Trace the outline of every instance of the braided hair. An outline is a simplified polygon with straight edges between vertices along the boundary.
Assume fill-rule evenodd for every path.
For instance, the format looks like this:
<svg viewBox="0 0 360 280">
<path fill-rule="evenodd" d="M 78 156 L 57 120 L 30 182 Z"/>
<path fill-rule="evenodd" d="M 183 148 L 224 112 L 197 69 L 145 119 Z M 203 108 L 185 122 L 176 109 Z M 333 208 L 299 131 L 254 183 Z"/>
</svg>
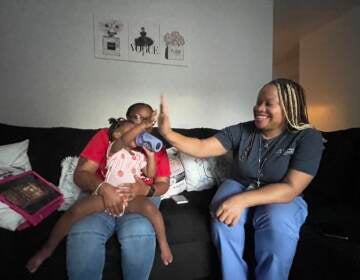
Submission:
<svg viewBox="0 0 360 280">
<path fill-rule="evenodd" d="M 270 82 L 269 84 L 273 85 L 277 88 L 280 104 L 284 113 L 288 126 L 288 130 L 303 130 L 310 127 L 313 127 L 309 122 L 304 91 L 303 87 L 294 81 L 287 79 L 277 79 Z"/>
</svg>

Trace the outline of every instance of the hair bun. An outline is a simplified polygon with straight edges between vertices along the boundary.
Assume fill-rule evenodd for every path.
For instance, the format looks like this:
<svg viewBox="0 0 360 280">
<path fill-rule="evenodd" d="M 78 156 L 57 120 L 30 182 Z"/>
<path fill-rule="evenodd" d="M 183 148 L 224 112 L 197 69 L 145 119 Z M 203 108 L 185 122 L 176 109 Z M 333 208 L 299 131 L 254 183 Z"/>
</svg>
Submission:
<svg viewBox="0 0 360 280">
<path fill-rule="evenodd" d="M 114 118 L 109 118 L 108 121 L 110 125 L 115 125 L 117 122 L 118 121 Z"/>
</svg>

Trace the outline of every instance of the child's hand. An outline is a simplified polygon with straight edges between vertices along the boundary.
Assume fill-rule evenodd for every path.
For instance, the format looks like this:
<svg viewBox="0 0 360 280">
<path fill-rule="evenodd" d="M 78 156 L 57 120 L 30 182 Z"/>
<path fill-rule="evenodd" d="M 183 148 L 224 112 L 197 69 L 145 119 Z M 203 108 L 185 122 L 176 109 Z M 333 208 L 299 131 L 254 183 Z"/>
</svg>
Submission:
<svg viewBox="0 0 360 280">
<path fill-rule="evenodd" d="M 148 149 L 144 146 L 142 147 L 145 153 L 147 158 L 150 159 L 148 158 L 154 157 L 155 154 L 156 153 Z"/>
<path fill-rule="evenodd" d="M 157 117 L 157 110 L 154 110 L 150 118 L 146 119 L 143 119 L 142 124 L 144 124 L 145 128 L 149 128 L 153 127 L 156 123 Z"/>
</svg>

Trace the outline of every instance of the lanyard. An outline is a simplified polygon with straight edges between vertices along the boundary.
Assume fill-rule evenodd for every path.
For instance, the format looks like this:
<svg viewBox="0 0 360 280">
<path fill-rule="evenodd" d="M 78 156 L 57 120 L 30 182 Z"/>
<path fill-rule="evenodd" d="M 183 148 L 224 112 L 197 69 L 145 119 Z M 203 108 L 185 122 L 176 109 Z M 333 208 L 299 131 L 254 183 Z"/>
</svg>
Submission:
<svg viewBox="0 0 360 280">
<path fill-rule="evenodd" d="M 260 179 L 263 175 L 264 166 L 266 162 L 273 154 L 278 143 L 282 142 L 283 136 L 279 139 L 278 140 L 278 136 L 274 138 L 269 140 L 266 144 L 264 142 L 264 148 L 268 149 L 262 160 L 262 146 L 263 140 L 261 134 L 259 136 L 258 161 L 258 168 L 257 173 L 256 188 L 260 187 L 261 183 Z M 270 147 L 271 143 L 275 143 L 271 148 Z"/>
<path fill-rule="evenodd" d="M 259 139 L 258 157 L 258 163 L 257 178 L 257 182 L 256 180 L 257 187 L 260 187 L 261 183 L 260 178 L 263 174 L 262 173 L 265 163 L 267 159 L 267 158 L 265 155 L 264 158 L 261 162 L 262 148 L 262 137 L 260 134 Z M 271 143 L 274 139 L 271 139 L 268 145 L 272 144 Z M 269 153 L 268 151 L 267 155 Z M 265 148 L 265 145 L 264 146 Z"/>
</svg>

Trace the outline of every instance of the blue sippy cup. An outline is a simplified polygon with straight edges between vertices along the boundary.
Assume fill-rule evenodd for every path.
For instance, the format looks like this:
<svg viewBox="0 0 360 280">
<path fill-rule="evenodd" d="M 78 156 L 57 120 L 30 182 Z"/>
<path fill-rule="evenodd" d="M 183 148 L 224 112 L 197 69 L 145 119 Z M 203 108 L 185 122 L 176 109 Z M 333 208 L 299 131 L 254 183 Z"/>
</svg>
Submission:
<svg viewBox="0 0 360 280">
<path fill-rule="evenodd" d="M 161 149 L 163 145 L 162 141 L 151 134 L 147 132 L 144 131 L 136 137 L 135 141 L 136 145 L 140 147 L 144 147 L 154 152 L 159 152 Z"/>
</svg>

